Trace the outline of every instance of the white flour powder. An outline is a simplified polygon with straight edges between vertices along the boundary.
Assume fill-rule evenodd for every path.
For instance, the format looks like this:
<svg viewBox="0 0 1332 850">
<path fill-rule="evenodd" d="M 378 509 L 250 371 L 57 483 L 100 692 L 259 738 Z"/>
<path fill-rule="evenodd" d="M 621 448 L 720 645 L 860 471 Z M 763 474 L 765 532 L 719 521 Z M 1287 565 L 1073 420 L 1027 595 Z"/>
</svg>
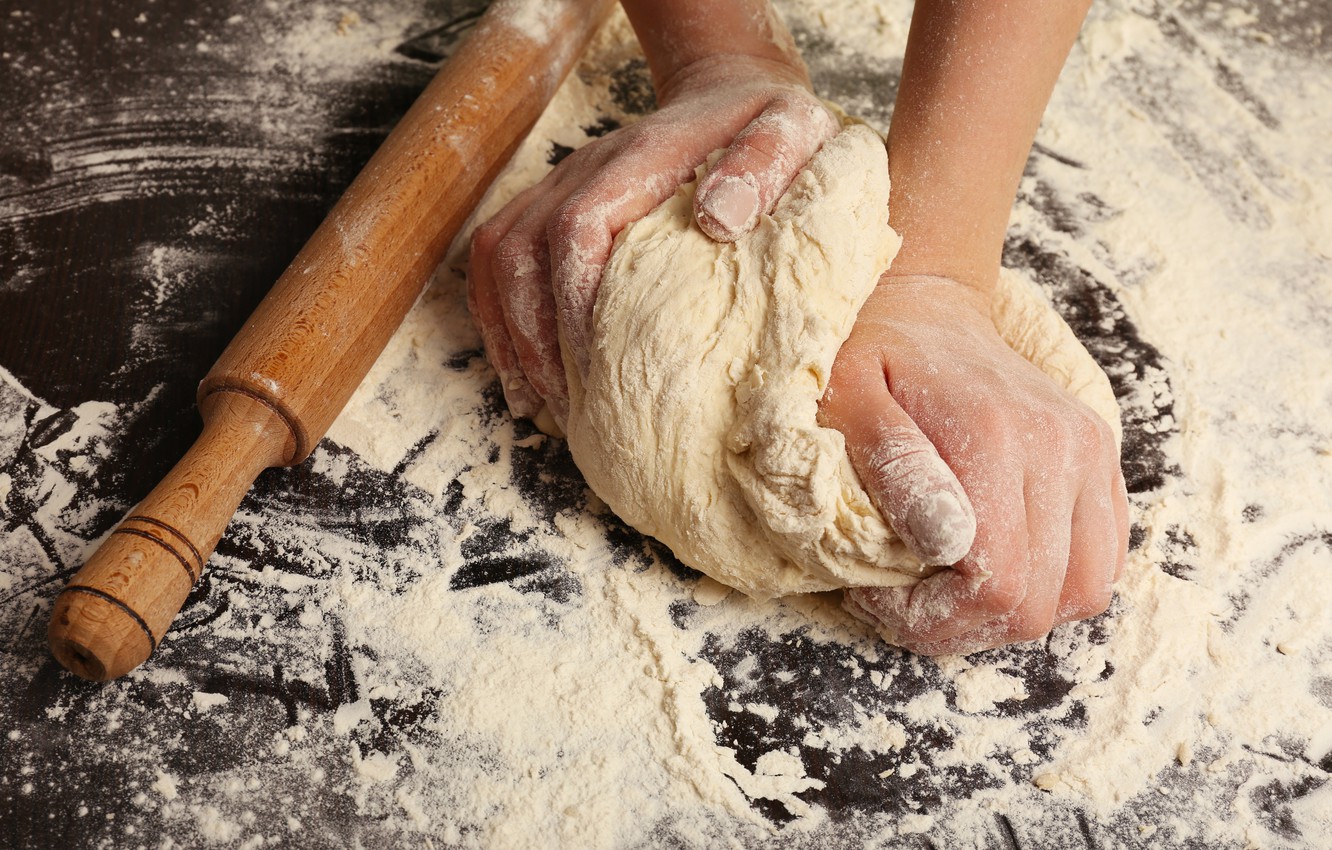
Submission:
<svg viewBox="0 0 1332 850">
<path fill-rule="evenodd" d="M 1326 58 L 1273 48 L 1254 16 L 1108 1 L 1097 5 L 1059 86 L 1022 186 L 1007 257 L 1062 295 L 1052 270 L 1069 269 L 1118 305 L 1099 318 L 1108 332 L 1128 326 L 1160 355 L 1148 362 L 1118 355 L 1114 341 L 1091 347 L 1120 386 L 1129 455 L 1156 447 L 1155 475 L 1134 494 L 1136 545 L 1110 617 L 1060 628 L 1045 645 L 933 662 L 900 655 L 819 595 L 766 603 L 716 592 L 625 531 L 571 476 L 559 445 L 495 413 L 496 384 L 467 317 L 457 255 L 445 265 L 299 478 L 335 493 L 334 508 L 319 514 L 298 500 L 247 501 L 210 566 L 211 595 L 187 613 L 155 659 L 117 684 L 43 708 L 44 718 L 86 731 L 135 796 L 127 808 L 83 815 L 110 819 L 108 846 L 396 846 L 518 848 L 913 846 L 917 834 L 945 847 L 986 845 L 999 825 L 1062 847 L 1098 835 L 1106 846 L 1319 847 L 1332 842 L 1332 582 L 1332 380 L 1332 155 L 1325 143 L 1332 97 Z M 0 462 L 8 462 L 43 415 L 66 414 L 70 429 L 33 455 L 31 475 L 0 474 L 0 503 L 21 490 L 42 533 L 20 529 L 0 539 L 0 596 L 89 551 L 85 488 L 136 411 L 92 401 L 64 413 L 42 403 L 0 370 Z M 908 2 L 790 0 L 780 7 L 810 51 L 813 74 L 861 114 L 882 116 L 910 16 Z M 633 44 L 622 20 L 603 35 L 482 207 L 483 217 L 546 170 L 552 143 L 574 148 L 603 117 L 623 122 Z M 333 7 L 321 29 L 289 36 L 284 59 L 349 75 L 384 58 L 417 9 L 399 26 L 375 5 L 338 33 Z M 18 798 L 52 779 L 46 746 L 15 720 L 2 792 Z M 178 247 L 146 246 L 141 255 L 159 303 L 179 291 Z M 187 649 L 207 645 L 217 654 L 213 670 L 189 667 Z M 212 672 L 234 672 L 249 689 L 213 690 Z M 848 765 L 872 765 L 851 788 L 836 780 Z M 339 523 L 387 536 L 345 534 Z M 281 704 L 270 693 L 310 695 Z"/>
</svg>

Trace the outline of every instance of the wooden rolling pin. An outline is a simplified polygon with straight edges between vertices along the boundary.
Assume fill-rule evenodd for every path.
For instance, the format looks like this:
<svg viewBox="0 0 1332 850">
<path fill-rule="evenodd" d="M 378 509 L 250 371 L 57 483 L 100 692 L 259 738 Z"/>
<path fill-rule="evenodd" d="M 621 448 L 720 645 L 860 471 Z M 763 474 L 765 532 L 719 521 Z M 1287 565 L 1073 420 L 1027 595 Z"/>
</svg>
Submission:
<svg viewBox="0 0 1332 850">
<path fill-rule="evenodd" d="M 355 180 L 200 384 L 198 402 L 205 425 L 200 437 L 164 480 L 126 517 L 57 598 L 48 633 L 51 650 L 61 664 L 83 678 L 102 682 L 122 675 L 149 658 L 183 604 L 244 495 L 264 468 L 301 463 L 328 429 L 421 292 L 481 196 L 539 116 L 611 7 L 613 0 L 496 0 Z"/>
</svg>

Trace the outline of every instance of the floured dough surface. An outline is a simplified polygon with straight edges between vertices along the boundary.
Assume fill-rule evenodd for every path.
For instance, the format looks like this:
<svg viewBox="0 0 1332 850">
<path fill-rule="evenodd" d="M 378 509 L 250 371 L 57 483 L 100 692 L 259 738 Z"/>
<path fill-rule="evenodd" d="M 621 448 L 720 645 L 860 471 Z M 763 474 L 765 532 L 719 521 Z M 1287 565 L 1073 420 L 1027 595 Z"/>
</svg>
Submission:
<svg viewBox="0 0 1332 850">
<path fill-rule="evenodd" d="M 882 139 L 870 128 L 854 123 L 825 144 L 755 231 L 733 243 L 715 243 L 692 221 L 693 183 L 619 235 L 598 295 L 587 379 L 567 362 L 571 398 L 567 435 L 572 455 L 594 491 L 627 523 L 667 544 L 681 561 L 726 584 L 761 598 L 851 586 L 910 584 L 932 571 L 915 560 L 875 509 L 852 467 L 840 432 L 817 424 L 817 402 L 824 392 L 832 364 L 860 309 L 898 249 L 901 240 L 888 225 L 889 176 Z M 995 301 L 996 322 L 1008 343 L 1118 427 L 1118 410 L 1107 379 L 1034 286 L 1006 272 Z"/>
</svg>

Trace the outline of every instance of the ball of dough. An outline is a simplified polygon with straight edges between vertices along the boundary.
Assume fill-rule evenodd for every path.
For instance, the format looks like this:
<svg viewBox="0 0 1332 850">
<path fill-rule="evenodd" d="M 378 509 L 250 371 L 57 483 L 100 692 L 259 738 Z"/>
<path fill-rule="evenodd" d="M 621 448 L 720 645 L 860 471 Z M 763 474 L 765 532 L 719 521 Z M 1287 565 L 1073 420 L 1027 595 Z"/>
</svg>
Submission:
<svg viewBox="0 0 1332 850">
<path fill-rule="evenodd" d="M 762 598 L 852 586 L 902 585 L 933 572 L 913 557 L 876 510 L 851 466 L 841 432 L 817 424 L 817 403 L 825 391 L 832 364 L 860 309 L 901 245 L 888 223 L 889 174 L 883 141 L 871 128 L 853 123 L 824 145 L 753 232 L 732 243 L 714 243 L 693 222 L 693 183 L 618 235 L 597 299 L 586 380 L 566 357 L 571 406 L 566 431 L 571 453 L 593 490 L 627 523 L 666 544 L 682 562 L 750 595 Z M 996 300 L 996 321 L 1009 343 L 1117 425 L 1119 416 L 1107 379 L 1032 285 L 1005 273 Z"/>
</svg>

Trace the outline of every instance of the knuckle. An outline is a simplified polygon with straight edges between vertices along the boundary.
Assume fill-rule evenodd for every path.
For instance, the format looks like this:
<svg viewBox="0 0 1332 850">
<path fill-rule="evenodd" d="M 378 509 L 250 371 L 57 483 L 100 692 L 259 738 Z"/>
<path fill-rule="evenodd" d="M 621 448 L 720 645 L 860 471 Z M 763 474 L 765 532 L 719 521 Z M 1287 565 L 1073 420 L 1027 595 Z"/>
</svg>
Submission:
<svg viewBox="0 0 1332 850">
<path fill-rule="evenodd" d="M 1104 448 L 1108 442 L 1113 444 L 1113 436 L 1108 424 L 1092 412 L 1086 411 L 1077 416 L 1073 424 L 1074 433 L 1077 447 L 1080 452 L 1089 459 L 1098 460 L 1104 456 Z"/>
<path fill-rule="evenodd" d="M 1043 405 L 1030 414 L 1027 433 L 1044 445 L 1053 457 L 1062 461 L 1080 456 L 1079 417 L 1054 405 Z"/>
<path fill-rule="evenodd" d="M 565 202 L 558 207 L 551 216 L 546 228 L 547 235 L 551 242 L 558 244 L 573 238 L 580 232 L 587 217 L 588 212 L 579 200 L 571 200 Z"/>
<path fill-rule="evenodd" d="M 638 132 L 626 137 L 616 145 L 615 155 L 617 160 L 654 160 L 660 153 L 662 148 L 663 140 L 660 135 L 647 132 Z"/>
<path fill-rule="evenodd" d="M 993 616 L 1009 615 L 1018 610 L 1022 603 L 1025 595 L 1025 589 L 1016 581 L 993 576 L 978 588 L 977 607 L 986 614 Z"/>
<path fill-rule="evenodd" d="M 624 152 L 632 142 L 634 136 L 642 133 L 638 131 L 638 124 L 630 127 L 622 127 L 612 131 L 581 146 L 564 156 L 554 167 L 548 176 L 553 188 L 579 183 L 587 179 L 587 176 Z"/>
<path fill-rule="evenodd" d="M 498 276 L 509 282 L 528 278 L 539 269 L 539 260 L 540 244 L 530 234 L 513 229 L 498 241 L 492 256 L 492 261 Z"/>
<path fill-rule="evenodd" d="M 555 166 L 555 177 L 557 185 L 567 179 L 574 174 L 582 172 L 591 159 L 603 150 L 609 147 L 608 143 L 611 136 L 609 135 L 597 141 L 578 148 L 567 155 Z"/>
<path fill-rule="evenodd" d="M 825 132 L 836 129 L 841 123 L 826 106 L 814 95 L 803 88 L 795 88 L 777 96 L 774 100 L 774 106 L 783 111 L 794 114 L 797 119 L 812 130 Z"/>
<path fill-rule="evenodd" d="M 968 430 L 984 444 L 1003 449 L 1015 439 L 1015 433 L 1009 410 L 988 400 L 977 404 L 967 412 Z"/>
<path fill-rule="evenodd" d="M 1034 419 L 1039 434 L 1044 434 L 1049 449 L 1071 466 L 1087 468 L 1100 464 L 1108 455 L 1105 447 L 1114 445 L 1113 433 L 1107 423 L 1090 410 L 1073 409 L 1061 406 L 1047 410 Z"/>
<path fill-rule="evenodd" d="M 774 94 L 765 112 L 797 113 L 799 116 L 817 120 L 819 113 L 827 113 L 826 109 L 818 99 L 802 87 L 787 87 Z"/>
<path fill-rule="evenodd" d="M 471 253 L 473 260 L 480 259 L 485 261 L 494 255 L 496 248 L 506 232 L 493 218 L 479 226 L 474 230 L 471 241 Z"/>
<path fill-rule="evenodd" d="M 829 137 L 834 134 L 839 123 L 819 101 L 802 89 L 777 95 L 737 138 L 735 147 L 743 150 L 745 159 L 757 166 L 749 169 L 757 173 L 786 174 L 795 170 Z"/>
<path fill-rule="evenodd" d="M 765 168 L 753 168 L 755 161 L 760 158 L 775 163 L 784 162 L 792 158 L 794 147 L 784 135 L 779 125 L 768 123 L 754 128 L 754 132 L 746 134 L 742 140 L 737 140 L 736 146 L 743 154 L 748 162 L 748 171 L 765 171 Z"/>
<path fill-rule="evenodd" d="M 611 227 L 624 196 L 624 191 L 609 188 L 602 179 L 589 184 L 566 200 L 553 210 L 546 225 L 545 233 L 552 246 L 566 246 L 576 251 L 587 251 L 602 242 L 609 244 Z M 646 176 L 640 183 L 650 190 L 654 176 Z"/>
</svg>

